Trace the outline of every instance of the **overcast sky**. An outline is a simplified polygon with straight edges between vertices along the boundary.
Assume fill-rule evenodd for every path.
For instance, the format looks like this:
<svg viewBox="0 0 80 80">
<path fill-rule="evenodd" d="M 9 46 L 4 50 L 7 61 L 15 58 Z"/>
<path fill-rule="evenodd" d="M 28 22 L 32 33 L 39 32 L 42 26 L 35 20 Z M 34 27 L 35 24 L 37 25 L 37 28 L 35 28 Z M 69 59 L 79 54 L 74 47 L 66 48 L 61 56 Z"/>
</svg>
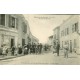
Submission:
<svg viewBox="0 0 80 80">
<path fill-rule="evenodd" d="M 58 26 L 64 21 L 62 20 L 66 20 L 70 15 L 38 15 L 28 14 L 24 14 L 25 18 L 28 20 L 31 31 L 34 36 L 38 38 L 41 43 L 43 43 L 47 42 L 48 37 L 52 35 L 53 35 L 53 29 Z"/>
</svg>

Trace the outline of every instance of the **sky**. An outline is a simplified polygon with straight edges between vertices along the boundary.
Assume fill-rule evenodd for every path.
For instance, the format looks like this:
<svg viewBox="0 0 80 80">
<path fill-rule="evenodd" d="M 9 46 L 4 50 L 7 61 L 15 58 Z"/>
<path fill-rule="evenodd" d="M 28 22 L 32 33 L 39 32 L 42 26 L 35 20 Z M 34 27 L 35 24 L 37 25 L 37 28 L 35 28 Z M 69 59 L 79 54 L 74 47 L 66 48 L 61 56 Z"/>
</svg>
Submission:
<svg viewBox="0 0 80 80">
<path fill-rule="evenodd" d="M 53 29 L 58 26 L 65 20 L 71 16 L 69 15 L 58 15 L 44 14 L 23 14 L 26 20 L 28 20 L 30 28 L 31 31 L 33 35 L 39 39 L 39 42 L 44 43 L 48 42 L 47 41 L 49 36 L 53 35 Z"/>
</svg>

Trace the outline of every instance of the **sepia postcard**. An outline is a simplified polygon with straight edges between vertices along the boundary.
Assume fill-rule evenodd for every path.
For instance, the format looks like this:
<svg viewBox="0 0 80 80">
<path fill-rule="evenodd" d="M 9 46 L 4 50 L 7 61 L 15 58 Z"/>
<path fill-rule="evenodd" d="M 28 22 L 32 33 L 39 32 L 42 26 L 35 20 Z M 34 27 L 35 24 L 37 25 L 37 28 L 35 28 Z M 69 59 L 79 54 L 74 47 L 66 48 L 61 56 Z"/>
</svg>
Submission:
<svg viewBox="0 0 80 80">
<path fill-rule="evenodd" d="M 80 15 L 74 14 L 54 14 L 0 14 L 0 65 L 22 65 L 35 64 L 59 65 L 80 65 Z"/>
</svg>

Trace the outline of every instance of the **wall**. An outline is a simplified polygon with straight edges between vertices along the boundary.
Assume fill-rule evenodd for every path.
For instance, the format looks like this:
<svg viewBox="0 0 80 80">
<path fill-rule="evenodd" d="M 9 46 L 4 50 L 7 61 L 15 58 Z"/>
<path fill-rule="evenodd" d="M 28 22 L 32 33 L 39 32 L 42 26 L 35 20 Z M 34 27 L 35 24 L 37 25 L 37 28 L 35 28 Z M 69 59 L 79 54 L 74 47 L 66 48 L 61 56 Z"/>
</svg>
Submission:
<svg viewBox="0 0 80 80">
<path fill-rule="evenodd" d="M 72 16 L 68 19 L 62 24 L 59 26 L 61 26 L 60 29 L 60 46 L 62 49 L 62 40 L 63 42 L 63 47 L 66 41 L 68 41 L 69 43 L 69 51 L 70 49 L 71 44 L 70 46 L 70 40 L 72 41 L 72 52 L 74 49 L 74 45 L 75 47 L 74 43 L 74 39 L 76 39 L 76 45 L 77 43 L 76 50 L 80 48 L 79 43 L 80 42 L 79 39 L 80 35 L 76 32 L 72 33 L 72 25 L 77 22 L 79 23 L 79 16 L 78 15 Z M 61 31 L 64 30 L 66 29 L 64 28 L 69 28 L 69 34 L 65 36 L 61 37 Z M 80 25 L 79 26 L 80 28 Z"/>
</svg>

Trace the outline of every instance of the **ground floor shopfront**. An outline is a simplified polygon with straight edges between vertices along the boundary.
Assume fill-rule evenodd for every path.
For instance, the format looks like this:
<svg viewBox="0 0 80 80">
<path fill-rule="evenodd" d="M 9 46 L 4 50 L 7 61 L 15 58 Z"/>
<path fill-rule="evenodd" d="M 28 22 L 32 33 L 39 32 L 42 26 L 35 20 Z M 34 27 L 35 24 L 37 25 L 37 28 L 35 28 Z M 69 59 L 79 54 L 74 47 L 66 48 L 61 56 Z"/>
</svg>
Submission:
<svg viewBox="0 0 80 80">
<path fill-rule="evenodd" d="M 0 30 L 0 46 L 5 44 L 7 47 L 11 48 L 13 46 L 17 46 L 18 44 L 18 33 L 16 31 L 4 30 Z"/>
</svg>

